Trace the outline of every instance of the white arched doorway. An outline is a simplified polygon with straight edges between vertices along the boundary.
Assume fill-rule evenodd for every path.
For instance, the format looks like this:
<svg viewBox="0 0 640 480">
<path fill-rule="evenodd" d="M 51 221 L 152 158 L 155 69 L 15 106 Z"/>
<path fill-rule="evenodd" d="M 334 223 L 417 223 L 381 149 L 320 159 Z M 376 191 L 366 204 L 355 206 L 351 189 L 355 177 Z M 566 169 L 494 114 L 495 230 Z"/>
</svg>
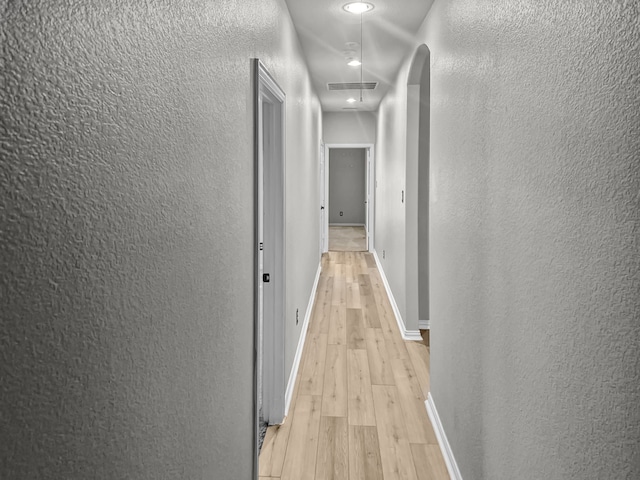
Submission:
<svg viewBox="0 0 640 480">
<path fill-rule="evenodd" d="M 407 85 L 407 127 L 406 150 L 406 241 L 406 322 L 417 323 L 420 329 L 429 329 L 429 174 L 430 116 L 430 52 L 427 46 L 423 44 L 416 50 L 408 76 Z"/>
</svg>

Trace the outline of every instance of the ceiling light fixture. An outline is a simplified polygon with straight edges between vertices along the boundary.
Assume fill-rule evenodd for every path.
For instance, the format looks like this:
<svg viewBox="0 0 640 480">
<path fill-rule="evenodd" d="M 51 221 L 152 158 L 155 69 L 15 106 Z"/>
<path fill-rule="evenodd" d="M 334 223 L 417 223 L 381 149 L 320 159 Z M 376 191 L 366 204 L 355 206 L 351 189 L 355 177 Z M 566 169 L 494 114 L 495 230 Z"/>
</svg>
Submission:
<svg viewBox="0 0 640 480">
<path fill-rule="evenodd" d="M 350 58 L 348 64 L 355 67 L 359 66 L 360 70 L 360 102 L 363 103 L 363 94 L 362 90 L 363 80 L 363 13 L 373 10 L 374 6 L 373 4 L 366 2 L 351 2 L 343 6 L 343 9 L 347 12 L 359 15 L 360 17 L 360 53 L 359 58 Z M 349 99 L 350 104 L 356 99 Z M 355 44 L 355 41 L 350 43 Z"/>
<path fill-rule="evenodd" d="M 356 102 L 356 99 L 351 97 L 352 98 L 347 99 L 348 104 L 349 103 L 352 103 Z"/>
<path fill-rule="evenodd" d="M 374 6 L 373 4 L 366 2 L 352 2 L 343 6 L 344 10 L 350 13 L 357 14 L 361 14 L 373 10 Z"/>
</svg>

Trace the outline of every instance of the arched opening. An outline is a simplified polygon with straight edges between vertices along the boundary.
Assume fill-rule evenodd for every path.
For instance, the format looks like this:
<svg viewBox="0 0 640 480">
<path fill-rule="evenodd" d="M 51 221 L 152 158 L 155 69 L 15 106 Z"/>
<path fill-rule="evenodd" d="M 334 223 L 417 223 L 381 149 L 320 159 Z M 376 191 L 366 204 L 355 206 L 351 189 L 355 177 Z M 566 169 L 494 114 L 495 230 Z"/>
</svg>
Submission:
<svg viewBox="0 0 640 480">
<path fill-rule="evenodd" d="M 406 167 L 406 293 L 407 321 L 418 325 L 421 330 L 429 330 L 429 178 L 430 120 L 430 50 L 424 43 L 416 50 L 407 79 L 407 126 Z"/>
</svg>

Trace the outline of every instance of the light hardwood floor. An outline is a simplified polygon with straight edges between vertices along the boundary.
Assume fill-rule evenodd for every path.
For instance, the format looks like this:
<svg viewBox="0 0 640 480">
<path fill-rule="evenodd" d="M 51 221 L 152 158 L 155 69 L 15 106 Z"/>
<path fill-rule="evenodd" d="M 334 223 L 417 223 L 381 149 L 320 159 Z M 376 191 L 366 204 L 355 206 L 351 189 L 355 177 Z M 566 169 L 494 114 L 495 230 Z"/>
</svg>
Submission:
<svg viewBox="0 0 640 480">
<path fill-rule="evenodd" d="M 330 252 L 323 256 L 322 271 L 291 406 L 283 425 L 268 428 L 259 460 L 259 479 L 307 480 L 437 480 L 449 478 L 434 432 L 427 415 L 424 403 L 429 387 L 429 348 L 422 342 L 405 342 L 401 337 L 372 254 L 362 252 Z"/>
<path fill-rule="evenodd" d="M 331 225 L 329 228 L 329 251 L 367 251 L 366 240 L 366 234 L 364 226 L 343 226 Z"/>
</svg>

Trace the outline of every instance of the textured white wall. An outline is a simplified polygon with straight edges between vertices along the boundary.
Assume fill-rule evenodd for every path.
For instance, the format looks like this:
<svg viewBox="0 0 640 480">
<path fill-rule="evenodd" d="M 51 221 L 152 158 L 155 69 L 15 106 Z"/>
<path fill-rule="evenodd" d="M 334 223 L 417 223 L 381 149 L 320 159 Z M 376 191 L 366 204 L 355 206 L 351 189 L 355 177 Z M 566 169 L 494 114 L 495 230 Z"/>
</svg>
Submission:
<svg viewBox="0 0 640 480">
<path fill-rule="evenodd" d="M 432 83 L 431 112 L 430 233 L 432 394 L 464 479 L 640 479 L 640 367 L 640 237 L 640 83 L 640 7 L 636 1 L 493 2 L 470 0 L 436 0 L 415 42 L 425 42 L 431 50 Z M 402 176 L 401 160 L 403 129 L 403 87 L 407 79 L 401 75 L 396 88 L 383 103 L 379 123 L 379 179 L 386 178 L 376 202 L 379 207 L 377 241 L 391 249 L 394 217 L 403 215 L 396 199 Z"/>
<path fill-rule="evenodd" d="M 375 143 L 376 135 L 376 117 L 374 112 L 350 112 L 346 113 L 336 112 L 325 112 L 323 115 L 323 139 L 326 144 L 352 144 Z"/>
<path fill-rule="evenodd" d="M 249 479 L 252 471 L 253 321 L 253 135 L 250 57 L 260 57 L 287 94 L 287 266 L 292 279 L 287 284 L 287 358 L 290 365 L 300 327 L 295 327 L 295 306 L 305 307 L 318 262 L 316 204 L 309 192 L 317 191 L 317 153 L 321 135 L 321 114 L 284 4 L 281 0 L 194 2 L 86 1 L 80 6 L 35 0 L 11 2 L 3 8 L 0 170 L 0 432 L 0 478 L 131 479 Z"/>
</svg>

